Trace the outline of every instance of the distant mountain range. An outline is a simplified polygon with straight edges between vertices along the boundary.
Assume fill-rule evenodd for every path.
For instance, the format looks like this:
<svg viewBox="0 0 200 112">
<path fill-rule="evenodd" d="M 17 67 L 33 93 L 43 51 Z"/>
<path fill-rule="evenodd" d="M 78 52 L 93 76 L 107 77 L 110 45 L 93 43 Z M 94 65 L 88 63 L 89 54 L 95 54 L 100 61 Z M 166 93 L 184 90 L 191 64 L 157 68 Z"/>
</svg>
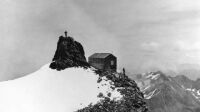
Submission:
<svg viewBox="0 0 200 112">
<path fill-rule="evenodd" d="M 183 75 L 176 76 L 174 77 L 168 76 L 160 71 L 156 71 L 158 72 L 152 72 L 141 74 L 137 74 L 134 79 L 144 94 L 144 96 L 149 107 L 150 112 L 200 112 L 200 79 L 194 81 L 190 79 Z"/>
</svg>

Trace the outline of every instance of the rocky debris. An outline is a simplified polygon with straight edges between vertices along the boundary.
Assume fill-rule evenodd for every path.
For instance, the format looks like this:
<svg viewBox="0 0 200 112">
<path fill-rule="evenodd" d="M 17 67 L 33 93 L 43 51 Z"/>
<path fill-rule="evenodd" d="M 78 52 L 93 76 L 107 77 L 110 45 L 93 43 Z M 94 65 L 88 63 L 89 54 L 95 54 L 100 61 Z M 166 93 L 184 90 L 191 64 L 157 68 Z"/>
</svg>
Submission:
<svg viewBox="0 0 200 112">
<path fill-rule="evenodd" d="M 119 74 L 121 73 L 108 72 L 96 71 L 96 73 L 100 76 L 98 81 L 96 82 L 100 83 L 102 80 L 101 78 L 105 76 L 106 76 L 107 79 L 112 81 L 114 86 L 114 88 L 112 89 L 119 88 L 118 90 L 122 95 L 123 96 L 122 99 L 115 101 L 117 100 L 110 100 L 110 98 L 108 97 L 106 97 L 101 94 L 98 95 L 98 97 L 102 98 L 99 103 L 92 105 L 91 103 L 89 106 L 77 111 L 78 112 L 147 112 L 148 110 L 148 109 L 144 100 L 144 98 L 143 94 L 137 86 L 137 84 L 132 80 L 126 76 L 124 78 L 116 77 L 121 75 Z"/>
<path fill-rule="evenodd" d="M 82 67 L 86 68 L 90 66 L 89 65 L 86 60 L 85 55 L 85 53 L 83 47 L 80 43 L 76 41 L 71 37 L 66 37 L 60 36 L 57 44 L 57 48 L 53 59 L 51 65 L 50 63 L 50 68 L 60 70 L 64 70 L 65 68 L 74 67 Z"/>
</svg>

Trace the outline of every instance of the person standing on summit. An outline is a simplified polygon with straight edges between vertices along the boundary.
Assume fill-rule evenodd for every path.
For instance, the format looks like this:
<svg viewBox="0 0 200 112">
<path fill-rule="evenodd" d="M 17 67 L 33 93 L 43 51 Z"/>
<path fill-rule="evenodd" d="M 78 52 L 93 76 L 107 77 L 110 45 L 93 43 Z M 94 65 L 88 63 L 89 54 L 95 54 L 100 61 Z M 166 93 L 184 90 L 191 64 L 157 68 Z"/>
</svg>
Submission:
<svg viewBox="0 0 200 112">
<path fill-rule="evenodd" d="M 70 40 L 74 41 L 74 38 L 69 36 L 68 37 L 68 32 L 66 31 L 65 30 L 64 35 L 65 33 L 64 38 L 72 39 Z"/>
<path fill-rule="evenodd" d="M 65 31 L 64 33 L 66 38 L 67 36 L 68 38 L 67 33 L 69 32 Z"/>
</svg>

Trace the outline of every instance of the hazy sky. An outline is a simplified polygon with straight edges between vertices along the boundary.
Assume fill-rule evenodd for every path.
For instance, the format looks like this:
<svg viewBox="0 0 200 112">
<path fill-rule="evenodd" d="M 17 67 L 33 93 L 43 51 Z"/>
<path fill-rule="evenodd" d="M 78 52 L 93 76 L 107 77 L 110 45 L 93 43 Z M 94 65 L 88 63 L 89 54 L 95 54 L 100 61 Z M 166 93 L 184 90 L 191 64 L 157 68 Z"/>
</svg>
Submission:
<svg viewBox="0 0 200 112">
<path fill-rule="evenodd" d="M 82 43 L 88 56 L 95 52 L 110 52 L 115 54 L 118 58 L 119 68 L 123 67 L 127 68 L 130 72 L 135 73 L 147 71 L 154 69 L 160 69 L 165 71 L 170 70 L 178 71 L 182 68 L 195 67 L 200 69 L 200 0 L 116 0 L 35 0 L 1 0 L 0 3 L 0 54 L 0 80 L 6 80 L 21 76 L 34 71 L 41 67 L 43 65 L 50 62 L 54 54 L 58 37 L 63 34 L 64 30 L 68 30 L 70 35 Z M 190 76 L 193 78 L 199 76 L 197 73 L 195 76 Z"/>
</svg>

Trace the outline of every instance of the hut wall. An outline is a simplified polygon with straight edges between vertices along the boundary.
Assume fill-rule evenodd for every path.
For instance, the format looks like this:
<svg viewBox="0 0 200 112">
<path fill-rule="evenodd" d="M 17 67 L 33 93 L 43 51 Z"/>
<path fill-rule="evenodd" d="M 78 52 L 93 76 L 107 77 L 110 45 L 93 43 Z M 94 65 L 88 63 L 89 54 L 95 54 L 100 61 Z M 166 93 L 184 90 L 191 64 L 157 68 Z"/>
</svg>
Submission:
<svg viewBox="0 0 200 112">
<path fill-rule="evenodd" d="M 94 58 L 89 58 L 89 64 L 95 68 L 98 69 L 104 69 L 104 59 Z"/>
</svg>

